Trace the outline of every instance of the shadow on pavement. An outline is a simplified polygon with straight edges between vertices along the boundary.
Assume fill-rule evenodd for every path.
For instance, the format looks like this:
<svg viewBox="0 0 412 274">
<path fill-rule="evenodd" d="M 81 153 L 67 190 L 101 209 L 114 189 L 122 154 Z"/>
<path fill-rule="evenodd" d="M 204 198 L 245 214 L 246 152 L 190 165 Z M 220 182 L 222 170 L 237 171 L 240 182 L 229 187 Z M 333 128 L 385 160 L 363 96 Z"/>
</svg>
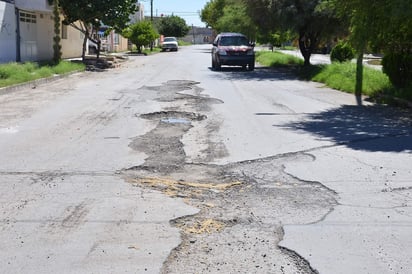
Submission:
<svg viewBox="0 0 412 274">
<path fill-rule="evenodd" d="M 211 77 L 222 80 L 250 81 L 268 81 L 291 80 L 298 80 L 293 67 L 281 67 L 273 68 L 258 66 L 257 68 L 256 66 L 254 71 L 250 71 L 237 67 L 223 66 L 220 71 L 213 70 L 210 66 L 209 69 L 214 73 Z"/>
<path fill-rule="evenodd" d="M 284 125 L 285 128 L 312 133 L 322 138 L 328 139 L 338 144 L 344 145 L 355 150 L 362 150 L 376 152 L 407 152 L 412 153 L 412 114 L 410 111 L 384 106 L 348 106 L 350 105 L 306 116 L 305 120 Z"/>
</svg>

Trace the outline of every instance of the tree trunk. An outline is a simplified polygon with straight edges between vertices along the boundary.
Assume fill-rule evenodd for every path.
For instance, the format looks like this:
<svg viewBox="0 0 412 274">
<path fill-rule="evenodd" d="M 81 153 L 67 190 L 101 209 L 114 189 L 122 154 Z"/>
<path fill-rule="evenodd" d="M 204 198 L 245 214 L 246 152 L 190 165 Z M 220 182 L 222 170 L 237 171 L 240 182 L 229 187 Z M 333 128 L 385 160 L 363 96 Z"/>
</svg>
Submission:
<svg viewBox="0 0 412 274">
<path fill-rule="evenodd" d="M 309 67 L 310 63 L 310 59 L 311 55 L 318 44 L 318 34 L 314 33 L 307 33 L 306 31 L 302 30 L 299 35 L 299 48 L 304 59 L 304 65 Z"/>
<path fill-rule="evenodd" d="M 362 99 L 363 79 L 363 49 L 361 50 L 359 50 L 357 58 L 356 77 L 355 94 L 357 103 L 360 107 L 362 104 Z"/>
<path fill-rule="evenodd" d="M 101 42 L 100 38 L 98 38 L 97 45 L 97 49 L 96 58 L 99 59 L 100 57 L 101 46 Z"/>
<path fill-rule="evenodd" d="M 87 30 L 84 34 L 83 46 L 82 51 L 82 60 L 84 63 L 85 59 L 85 57 L 87 42 L 87 38 L 88 40 L 89 34 Z"/>
<path fill-rule="evenodd" d="M 307 48 L 304 40 L 301 40 L 305 38 L 299 38 L 299 48 L 304 59 L 304 66 L 306 66 L 310 65 L 310 59 L 311 53 L 308 48 Z"/>
</svg>

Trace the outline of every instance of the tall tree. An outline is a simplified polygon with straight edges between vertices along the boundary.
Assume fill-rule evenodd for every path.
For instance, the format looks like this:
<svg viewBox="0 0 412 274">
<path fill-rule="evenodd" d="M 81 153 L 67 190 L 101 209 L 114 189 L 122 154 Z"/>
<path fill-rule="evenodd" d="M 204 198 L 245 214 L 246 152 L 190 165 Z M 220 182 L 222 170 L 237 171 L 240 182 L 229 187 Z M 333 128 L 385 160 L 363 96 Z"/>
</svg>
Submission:
<svg viewBox="0 0 412 274">
<path fill-rule="evenodd" d="M 242 0 L 212 0 L 205 5 L 201 12 L 201 17 L 202 21 L 212 28 L 217 32 L 238 32 L 242 33 L 246 35 L 251 39 L 255 39 L 257 30 L 256 26 L 247 12 L 247 7 Z"/>
<path fill-rule="evenodd" d="M 226 5 L 226 0 L 209 0 L 211 1 L 207 2 L 203 9 L 201 11 L 200 15 L 202 22 L 206 23 L 207 26 L 214 28 L 216 28 L 217 22 L 223 15 L 223 10 Z"/>
<path fill-rule="evenodd" d="M 216 30 L 223 32 L 238 32 L 242 33 L 246 35 L 251 39 L 256 39 L 256 28 L 250 17 L 247 13 L 247 7 L 241 2 L 233 1 L 229 1 L 223 10 L 223 16 L 218 19 L 216 23 Z"/>
<path fill-rule="evenodd" d="M 100 50 L 100 40 L 97 35 L 93 36 L 92 34 L 97 32 L 102 25 L 105 25 L 112 29 L 119 31 L 119 32 L 124 29 L 129 21 L 129 16 L 137 10 L 136 0 L 59 0 L 59 4 L 64 18 L 63 23 L 72 26 L 84 34 L 82 57 L 84 60 L 86 48 L 87 39 L 89 39 L 97 44 Z M 51 5 L 53 0 L 49 0 Z"/>
<path fill-rule="evenodd" d="M 331 4 L 336 6 L 339 11 L 342 18 L 348 18 L 350 23 L 350 37 L 352 42 L 357 50 L 358 55 L 357 62 L 357 70 L 356 93 L 358 99 L 360 99 L 362 90 L 363 54 L 368 45 L 376 50 L 381 51 L 385 54 L 384 61 L 386 57 L 388 62 L 384 62 L 384 72 L 387 73 L 393 84 L 399 87 L 406 87 L 412 84 L 412 2 L 408 0 L 348 0 L 344 1 L 334 0 L 329 0 Z"/>
<path fill-rule="evenodd" d="M 189 28 L 187 25 L 185 20 L 178 16 L 172 15 L 170 16 L 162 17 L 158 24 L 158 29 L 159 33 L 164 35 L 165 36 L 183 37 L 184 36 L 189 32 Z"/>
<path fill-rule="evenodd" d="M 341 23 L 336 15 L 335 11 L 327 8 L 327 6 L 320 6 L 322 0 L 244 0 L 244 3 L 248 6 L 248 10 L 255 23 L 260 27 L 267 30 L 272 29 L 272 30 L 288 31 L 288 30 L 296 32 L 298 35 L 299 48 L 304 59 L 304 64 L 309 66 L 311 54 L 317 49 L 321 40 L 341 31 Z M 266 23 L 266 18 L 269 18 Z"/>
</svg>

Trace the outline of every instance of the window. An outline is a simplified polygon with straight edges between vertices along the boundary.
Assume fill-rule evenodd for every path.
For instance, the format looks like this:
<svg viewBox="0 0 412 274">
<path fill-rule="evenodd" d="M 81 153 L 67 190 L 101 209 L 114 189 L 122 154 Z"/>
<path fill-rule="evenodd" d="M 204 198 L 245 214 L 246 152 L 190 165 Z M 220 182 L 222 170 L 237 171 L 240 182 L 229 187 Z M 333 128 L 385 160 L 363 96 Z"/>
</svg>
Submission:
<svg viewBox="0 0 412 274">
<path fill-rule="evenodd" d="M 25 12 L 21 11 L 19 14 L 20 17 L 20 21 L 23 22 L 30 23 L 34 23 L 35 25 L 36 21 L 36 15 L 33 13 Z"/>
<path fill-rule="evenodd" d="M 114 43 L 115 45 L 119 45 L 119 34 L 117 33 L 115 33 L 113 39 L 114 37 Z"/>
</svg>

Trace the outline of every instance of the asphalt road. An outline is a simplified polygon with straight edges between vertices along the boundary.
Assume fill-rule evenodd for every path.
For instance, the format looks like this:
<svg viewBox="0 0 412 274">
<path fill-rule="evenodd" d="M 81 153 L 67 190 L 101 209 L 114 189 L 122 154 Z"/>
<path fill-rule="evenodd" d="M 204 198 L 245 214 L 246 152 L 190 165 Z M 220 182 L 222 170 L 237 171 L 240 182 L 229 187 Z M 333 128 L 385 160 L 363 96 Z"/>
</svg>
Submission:
<svg viewBox="0 0 412 274">
<path fill-rule="evenodd" d="M 329 89 L 320 84 L 298 81 L 287 70 L 272 70 L 258 66 L 253 73 L 234 68 L 211 71 L 210 45 L 183 47 L 177 52 L 167 52 L 145 57 L 133 56 L 119 68 L 104 72 L 86 72 L 36 87 L 0 93 L 0 242 L 0 273 L 409 273 L 412 268 L 412 125 L 410 112 L 366 103 L 357 107 L 354 96 Z"/>
</svg>

